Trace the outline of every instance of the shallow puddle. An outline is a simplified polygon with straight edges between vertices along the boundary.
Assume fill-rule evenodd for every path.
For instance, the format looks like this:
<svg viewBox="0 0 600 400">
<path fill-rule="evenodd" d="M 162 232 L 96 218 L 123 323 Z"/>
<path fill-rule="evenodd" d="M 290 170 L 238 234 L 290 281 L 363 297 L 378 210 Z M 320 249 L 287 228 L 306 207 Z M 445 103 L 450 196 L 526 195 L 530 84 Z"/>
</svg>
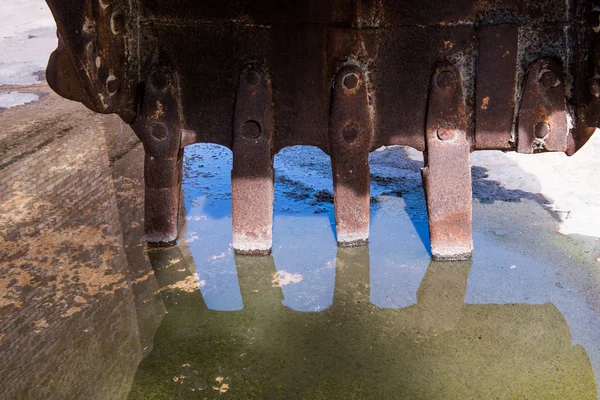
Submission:
<svg viewBox="0 0 600 400">
<path fill-rule="evenodd" d="M 329 158 L 318 149 L 302 147 L 285 149 L 277 156 L 273 254 L 268 257 L 234 256 L 231 241 L 230 150 L 214 145 L 196 145 L 186 148 L 181 237 L 177 247 L 147 250 L 143 240 L 142 148 L 133 140 L 117 145 L 100 135 L 92 138 L 74 130 L 3 166 L 1 184 L 11 188 L 2 192 L 0 296 L 0 378 L 4 399 L 109 399 L 234 398 L 238 399 L 557 398 L 598 399 L 596 377 L 600 375 L 600 280 L 590 252 L 598 248 L 591 239 L 575 239 L 555 233 L 555 220 L 540 197 L 530 193 L 506 191 L 474 169 L 474 238 L 476 251 L 472 262 L 440 263 L 430 261 L 426 214 L 419 173 L 421 162 L 413 153 L 398 147 L 371 155 L 372 193 L 370 245 L 342 250 L 336 246 Z"/>
</svg>

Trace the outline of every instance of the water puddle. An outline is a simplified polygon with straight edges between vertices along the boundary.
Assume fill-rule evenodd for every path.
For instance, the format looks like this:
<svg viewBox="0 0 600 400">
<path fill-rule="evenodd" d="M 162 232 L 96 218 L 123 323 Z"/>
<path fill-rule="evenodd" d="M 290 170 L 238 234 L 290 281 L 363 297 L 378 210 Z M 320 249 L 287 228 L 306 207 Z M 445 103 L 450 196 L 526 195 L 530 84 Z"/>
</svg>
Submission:
<svg viewBox="0 0 600 400">
<path fill-rule="evenodd" d="M 503 201 L 493 196 L 495 183 L 476 177 L 475 232 L 476 252 L 472 262 L 431 263 L 424 199 L 419 176 L 420 161 L 399 147 L 372 154 L 371 233 L 369 246 L 346 249 L 336 247 L 329 158 L 318 149 L 304 147 L 286 149 L 277 156 L 273 254 L 267 257 L 236 256 L 231 244 L 230 150 L 216 145 L 199 144 L 186 148 L 184 184 L 185 222 L 178 247 L 146 250 L 142 241 L 142 147 L 108 158 L 108 143 L 99 136 L 84 161 L 68 156 L 79 154 L 77 132 L 51 142 L 46 154 L 60 153 L 48 182 L 38 184 L 21 175 L 17 193 L 3 193 L 3 263 L 0 269 L 0 283 L 6 286 L 0 304 L 0 353 L 6 361 L 0 368 L 0 378 L 6 398 L 127 398 L 131 399 L 212 398 L 260 399 L 503 398 L 598 398 L 596 378 L 600 373 L 600 312 L 593 300 L 600 292 L 597 278 L 585 259 L 575 257 L 579 247 L 551 230 L 555 222 L 541 200 L 528 193 L 502 192 Z M 6 168 L 18 170 L 25 163 L 48 163 L 48 157 L 29 157 Z M 49 219 L 54 221 L 38 233 L 32 228 Z M 535 238 L 536 246 L 530 246 L 521 237 Z M 517 216 L 537 214 L 533 222 Z M 20 232 L 5 228 L 22 224 Z"/>
</svg>

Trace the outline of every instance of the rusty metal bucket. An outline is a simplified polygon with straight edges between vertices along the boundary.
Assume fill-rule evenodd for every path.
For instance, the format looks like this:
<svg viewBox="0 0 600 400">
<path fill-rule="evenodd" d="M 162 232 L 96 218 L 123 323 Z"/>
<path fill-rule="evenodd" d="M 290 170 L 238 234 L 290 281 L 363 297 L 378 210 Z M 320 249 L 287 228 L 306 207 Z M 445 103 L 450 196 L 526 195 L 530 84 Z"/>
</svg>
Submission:
<svg viewBox="0 0 600 400">
<path fill-rule="evenodd" d="M 497 0 L 410 1 L 406 0 L 300 0 L 292 2 L 283 0 L 161 0 L 47 0 L 58 25 L 58 49 L 51 55 L 46 80 L 57 93 L 101 113 L 116 113 L 131 126 L 145 147 L 146 231 L 148 242 L 165 245 L 176 241 L 184 146 L 199 142 L 218 143 L 233 150 L 232 191 L 233 245 L 238 253 L 269 254 L 272 242 L 274 154 L 290 145 L 313 145 L 332 157 L 337 238 L 341 246 L 365 244 L 369 233 L 369 152 L 385 145 L 407 145 L 425 153 L 424 178 L 433 258 L 451 260 L 470 258 L 473 247 L 470 153 L 476 150 L 496 150 L 532 153 L 557 150 L 571 155 L 584 145 L 600 122 L 600 39 L 600 14 L 596 2 L 581 0 Z"/>
</svg>

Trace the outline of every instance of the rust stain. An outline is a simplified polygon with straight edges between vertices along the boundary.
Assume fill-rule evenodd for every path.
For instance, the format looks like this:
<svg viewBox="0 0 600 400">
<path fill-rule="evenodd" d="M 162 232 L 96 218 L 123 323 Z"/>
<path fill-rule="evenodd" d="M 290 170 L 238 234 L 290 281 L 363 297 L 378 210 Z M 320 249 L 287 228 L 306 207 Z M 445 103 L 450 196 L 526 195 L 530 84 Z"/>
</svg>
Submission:
<svg viewBox="0 0 600 400">
<path fill-rule="evenodd" d="M 485 96 L 487 97 L 483 98 L 481 108 L 483 110 L 487 110 L 490 101 L 490 97 L 489 96 Z"/>
<path fill-rule="evenodd" d="M 150 118 L 154 120 L 158 120 L 162 118 L 165 114 L 163 104 L 159 101 L 161 100 L 157 100 L 156 103 L 156 111 L 152 114 Z"/>
</svg>

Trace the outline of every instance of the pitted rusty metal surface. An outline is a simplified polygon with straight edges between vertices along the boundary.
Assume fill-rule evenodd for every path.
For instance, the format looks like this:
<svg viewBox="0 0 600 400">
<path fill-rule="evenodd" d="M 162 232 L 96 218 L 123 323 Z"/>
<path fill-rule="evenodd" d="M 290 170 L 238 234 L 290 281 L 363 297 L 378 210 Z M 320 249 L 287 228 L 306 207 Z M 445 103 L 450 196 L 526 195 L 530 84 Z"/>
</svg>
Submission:
<svg viewBox="0 0 600 400">
<path fill-rule="evenodd" d="M 475 113 L 476 128 L 475 147 L 482 150 L 489 149 L 510 150 L 514 144 L 512 130 L 514 119 L 515 96 L 517 79 L 516 73 L 518 29 L 517 25 L 503 24 L 504 25 L 486 26 L 481 27 L 478 32 L 479 41 L 478 70 L 476 86 L 476 96 Z"/>
<path fill-rule="evenodd" d="M 273 151 L 271 147 L 273 132 L 271 87 L 268 76 L 260 65 L 251 64 L 244 67 L 239 78 L 239 87 L 236 100 L 234 119 L 234 132 L 232 182 L 232 212 L 234 249 L 241 254 L 269 254 L 272 246 L 272 230 L 274 191 Z"/>
<path fill-rule="evenodd" d="M 422 171 L 428 211 L 432 257 L 437 260 L 459 260 L 470 259 L 473 247 L 472 240 L 472 203 L 471 170 L 469 161 L 470 147 L 466 131 L 466 110 L 459 70 L 452 66 L 443 65 L 438 67 L 432 77 L 429 98 L 426 135 L 427 145 L 425 156 L 426 163 Z"/>
<path fill-rule="evenodd" d="M 145 225 L 147 238 L 149 242 L 165 245 L 173 243 L 177 238 L 179 204 L 180 200 L 183 150 L 181 144 L 180 122 L 178 104 L 178 86 L 175 76 L 172 71 L 165 67 L 156 67 L 151 73 L 145 86 L 144 99 L 139 116 L 131 127 L 143 143 L 145 152 L 144 178 L 145 182 Z"/>
<path fill-rule="evenodd" d="M 102 113 L 116 113 L 133 126 L 147 148 L 147 231 L 150 242 L 168 243 L 176 239 L 181 153 L 186 145 L 199 142 L 218 143 L 233 150 L 234 247 L 242 252 L 263 253 L 270 249 L 273 181 L 272 156 L 283 148 L 295 145 L 313 145 L 331 155 L 335 174 L 337 231 L 340 243 L 365 243 L 368 233 L 368 153 L 384 145 L 405 145 L 434 155 L 427 174 L 437 176 L 433 169 L 449 169 L 454 161 L 452 146 L 439 145 L 429 137 L 431 113 L 432 71 L 442 63 L 455 73 L 461 88 L 460 129 L 469 150 L 496 150 L 525 152 L 560 151 L 572 154 L 584 145 L 600 122 L 600 32 L 599 5 L 590 0 L 452 0 L 401 1 L 381 0 L 288 1 L 272 0 L 167 0 L 159 2 L 144 0 L 47 0 L 57 22 L 59 46 L 50 59 L 47 75 L 50 86 L 61 95 Z M 467 249 L 471 231 L 465 228 L 471 214 L 445 220 L 443 247 Z M 429 205 L 430 217 L 451 208 L 445 200 L 433 201 L 446 179 L 432 179 L 426 184 L 433 197 Z M 340 72 L 354 67 L 359 89 L 346 95 Z M 171 86 L 165 94 L 151 82 L 157 71 L 169 71 Z M 239 74 L 252 64 L 260 78 L 255 92 Z M 462 172 L 456 181 L 462 208 L 470 207 L 461 188 L 470 186 L 468 174 Z M 462 145 L 460 152 L 461 168 L 469 157 Z M 430 218 L 431 232 L 437 232 L 438 219 Z M 158 125 L 151 119 L 162 112 L 166 113 Z M 171 144 L 180 143 L 176 153 Z"/>
<path fill-rule="evenodd" d="M 368 238 L 369 230 L 370 178 L 368 160 L 369 148 L 373 133 L 372 121 L 368 101 L 368 82 L 364 73 L 358 66 L 349 65 L 340 69 L 334 81 L 333 96 L 329 137 L 332 162 L 334 189 L 334 197 L 337 239 L 341 246 L 352 246 L 365 243 Z"/>
<path fill-rule="evenodd" d="M 574 153 L 574 145 L 572 137 L 567 127 L 567 115 L 564 96 L 565 88 L 563 80 L 563 70 L 557 62 L 551 59 L 543 59 L 535 62 L 528 71 L 524 91 L 518 122 L 518 146 L 517 150 L 521 153 L 531 154 L 535 151 L 558 151 L 567 152 L 568 148 Z"/>
</svg>

